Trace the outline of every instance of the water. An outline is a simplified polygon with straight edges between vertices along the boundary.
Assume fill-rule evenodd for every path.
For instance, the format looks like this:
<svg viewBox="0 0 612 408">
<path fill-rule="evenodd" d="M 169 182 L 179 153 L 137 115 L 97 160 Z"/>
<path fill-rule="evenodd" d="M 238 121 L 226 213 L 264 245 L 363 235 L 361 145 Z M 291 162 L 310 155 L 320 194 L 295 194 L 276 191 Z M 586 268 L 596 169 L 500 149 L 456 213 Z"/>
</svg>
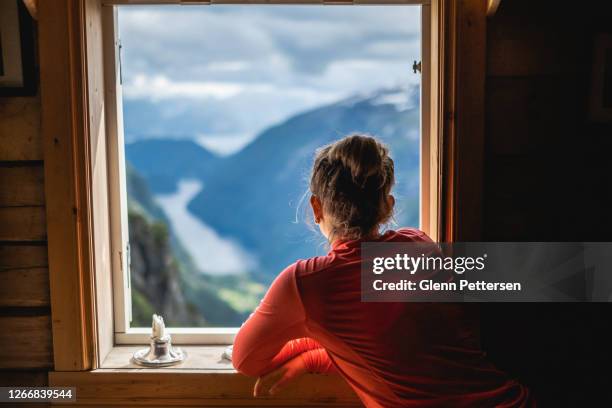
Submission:
<svg viewBox="0 0 612 408">
<path fill-rule="evenodd" d="M 204 273 L 214 275 L 238 274 L 247 272 L 253 269 L 256 265 L 254 258 L 236 242 L 228 238 L 220 236 L 217 232 L 189 212 L 187 207 L 190 201 L 202 190 L 203 186 L 200 181 L 192 179 L 183 179 L 179 181 L 176 193 L 155 196 L 156 202 L 160 205 L 169 218 L 173 228 L 184 248 L 188 251 L 196 265 Z"/>
</svg>

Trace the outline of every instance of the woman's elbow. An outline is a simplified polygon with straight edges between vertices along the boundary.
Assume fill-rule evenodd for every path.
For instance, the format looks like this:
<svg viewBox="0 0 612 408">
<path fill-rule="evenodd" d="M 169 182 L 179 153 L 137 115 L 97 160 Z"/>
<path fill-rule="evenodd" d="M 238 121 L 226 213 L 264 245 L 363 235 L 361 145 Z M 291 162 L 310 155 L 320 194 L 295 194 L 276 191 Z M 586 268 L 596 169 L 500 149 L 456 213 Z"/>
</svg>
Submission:
<svg viewBox="0 0 612 408">
<path fill-rule="evenodd" d="M 238 344 L 235 343 L 232 354 L 232 363 L 234 367 L 238 372 L 247 376 L 256 377 L 260 376 L 262 369 L 253 360 L 249 355 L 250 353 Z"/>
<path fill-rule="evenodd" d="M 232 361 L 234 368 L 240 373 L 247 376 L 254 377 L 258 377 L 264 374 L 264 370 L 256 365 L 248 362 L 247 360 L 235 360 L 237 361 Z"/>
<path fill-rule="evenodd" d="M 238 333 L 234 341 L 232 353 L 232 364 L 235 370 L 244 375 L 254 377 L 258 377 L 262 371 L 260 365 L 253 357 L 256 353 L 254 353 L 254 348 L 255 344 L 249 336 L 245 336 L 244 325 L 243 326 Z"/>
</svg>

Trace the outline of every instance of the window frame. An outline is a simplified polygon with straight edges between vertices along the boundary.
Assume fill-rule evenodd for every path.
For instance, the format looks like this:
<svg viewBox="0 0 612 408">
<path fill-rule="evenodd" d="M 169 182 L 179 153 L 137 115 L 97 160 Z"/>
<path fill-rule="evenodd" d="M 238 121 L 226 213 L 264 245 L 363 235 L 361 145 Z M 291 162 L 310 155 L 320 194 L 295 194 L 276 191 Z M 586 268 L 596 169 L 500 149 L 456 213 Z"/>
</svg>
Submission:
<svg viewBox="0 0 612 408">
<path fill-rule="evenodd" d="M 107 122 L 114 120 L 103 84 L 111 83 L 104 53 L 108 53 L 108 32 L 102 28 L 108 23 L 108 6 L 115 4 L 155 4 L 180 2 L 143 0 L 89 1 L 60 0 L 39 3 L 39 38 L 45 185 L 54 365 L 55 371 L 86 371 L 99 368 L 110 351 L 115 348 L 112 273 L 117 258 L 111 256 L 111 226 L 108 201 L 111 196 L 107 182 L 110 172 L 107 159 L 112 153 L 112 146 L 107 146 Z M 426 194 L 422 199 L 422 227 L 435 241 L 476 240 L 480 237 L 479 218 L 482 214 L 481 185 L 473 180 L 482 179 L 482 159 L 484 132 L 484 80 L 486 25 L 486 6 L 483 0 L 429 0 L 431 28 L 427 31 L 431 64 L 423 64 L 423 73 L 430 76 L 429 100 L 421 103 L 430 107 L 428 117 L 421 117 L 430 134 L 429 142 L 422 145 L 422 171 L 430 180 L 422 184 Z M 305 4 L 300 0 L 266 1 L 260 3 Z M 380 2 L 373 0 L 367 4 L 398 3 L 394 0 Z M 414 4 L 418 2 L 398 0 L 402 4 Z M 357 0 L 349 4 L 366 4 Z M 248 0 L 239 2 L 258 3 Z"/>
<path fill-rule="evenodd" d="M 115 0 L 110 7 L 104 8 L 105 73 L 106 77 L 107 129 L 109 152 L 109 206 L 111 210 L 112 241 L 115 344 L 141 344 L 147 341 L 149 329 L 130 327 L 131 299 L 129 260 L 129 246 L 127 228 L 127 198 L 125 176 L 124 144 L 120 74 L 120 41 L 118 33 L 117 5 L 134 2 Z M 426 159 L 430 157 L 430 130 L 428 126 L 430 93 L 429 81 L 430 77 L 426 67 L 430 66 L 429 56 L 431 19 L 430 4 L 428 0 L 420 2 L 412 0 L 392 1 L 362 1 L 358 4 L 382 4 L 398 7 L 419 5 L 421 9 L 421 113 L 420 133 L 421 137 L 420 155 L 421 159 L 420 170 L 421 183 L 420 200 L 420 228 L 431 234 L 432 224 L 428 195 L 430 190 L 429 178 L 431 165 Z M 202 328 L 174 328 L 167 328 L 172 335 L 174 344 L 231 344 L 238 328 L 234 327 Z M 165 3 L 173 3 L 170 1 L 138 1 L 138 4 Z M 299 4 L 321 4 L 316 1 L 304 1 Z"/>
</svg>

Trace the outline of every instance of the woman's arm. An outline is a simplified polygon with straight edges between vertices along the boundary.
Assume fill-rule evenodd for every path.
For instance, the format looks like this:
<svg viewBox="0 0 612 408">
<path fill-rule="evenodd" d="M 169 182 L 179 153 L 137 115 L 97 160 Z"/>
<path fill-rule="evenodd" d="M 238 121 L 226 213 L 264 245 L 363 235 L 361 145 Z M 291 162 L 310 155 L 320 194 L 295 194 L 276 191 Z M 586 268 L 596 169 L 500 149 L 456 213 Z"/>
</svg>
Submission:
<svg viewBox="0 0 612 408">
<path fill-rule="evenodd" d="M 322 347 L 318 342 L 311 338 L 307 337 L 304 338 L 294 339 L 287 342 L 282 348 L 279 353 L 275 356 L 271 362 L 272 368 L 276 368 L 288 361 L 301 354 L 307 351 L 322 348 Z"/>
<path fill-rule="evenodd" d="M 307 372 L 312 373 L 321 373 L 325 374 L 335 372 L 335 367 L 332 362 L 327 351 L 323 348 L 317 348 L 319 349 L 310 350 L 301 354 L 302 359 L 304 362 L 305 367 Z"/>
<path fill-rule="evenodd" d="M 254 387 L 254 397 L 269 395 L 273 395 L 284 388 L 291 382 L 306 373 L 330 373 L 335 372 L 335 368 L 326 350 L 322 348 L 319 348 L 306 351 L 289 360 L 275 370 L 258 379 Z"/>
<path fill-rule="evenodd" d="M 318 342 L 311 338 L 300 338 L 291 340 L 285 344 L 281 350 L 273 359 L 271 363 L 271 368 L 275 369 L 296 357 L 301 355 L 306 371 L 312 373 L 329 373 L 335 370 L 334 366 L 327 352 Z"/>
<path fill-rule="evenodd" d="M 295 280 L 295 265 L 291 265 L 280 274 L 275 280 L 259 305 L 249 318 L 242 326 L 235 338 L 232 359 L 234 367 L 241 373 L 252 376 L 260 376 L 274 369 L 273 360 L 289 340 L 306 337 L 304 324 L 305 318 L 304 310 L 300 299 Z"/>
</svg>

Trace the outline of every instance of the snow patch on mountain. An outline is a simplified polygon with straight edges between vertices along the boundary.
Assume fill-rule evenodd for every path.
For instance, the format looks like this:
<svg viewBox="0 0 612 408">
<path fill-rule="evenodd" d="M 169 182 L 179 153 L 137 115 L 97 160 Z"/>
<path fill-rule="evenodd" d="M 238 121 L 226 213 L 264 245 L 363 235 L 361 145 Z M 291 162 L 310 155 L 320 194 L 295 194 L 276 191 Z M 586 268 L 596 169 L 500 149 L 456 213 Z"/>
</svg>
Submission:
<svg viewBox="0 0 612 408">
<path fill-rule="evenodd" d="M 391 105 L 395 108 L 397 112 L 404 112 L 418 107 L 419 101 L 418 93 L 420 88 L 416 87 L 407 88 L 401 87 L 396 87 L 394 88 L 389 88 L 366 93 L 355 94 L 339 102 L 338 105 L 349 108 L 361 103 L 367 103 L 373 106 Z"/>
</svg>

